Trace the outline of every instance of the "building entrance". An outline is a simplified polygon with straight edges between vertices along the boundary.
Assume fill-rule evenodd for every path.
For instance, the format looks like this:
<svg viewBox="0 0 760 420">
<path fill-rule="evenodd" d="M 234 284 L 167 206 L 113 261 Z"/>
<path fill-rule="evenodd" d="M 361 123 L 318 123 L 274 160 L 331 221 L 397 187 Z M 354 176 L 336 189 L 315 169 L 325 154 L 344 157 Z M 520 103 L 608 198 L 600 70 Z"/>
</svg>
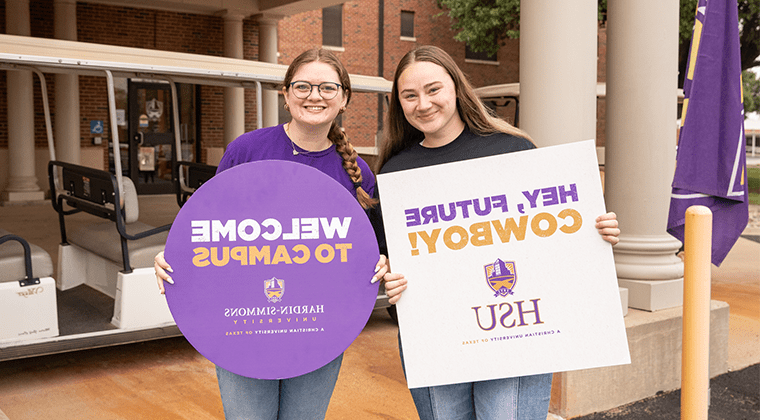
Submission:
<svg viewBox="0 0 760 420">
<path fill-rule="evenodd" d="M 176 155 L 174 143 L 173 111 L 170 85 L 166 83 L 138 82 L 129 80 L 129 122 L 128 126 L 129 136 L 129 176 L 133 181 L 137 189 L 138 194 L 169 194 L 174 192 L 174 187 L 172 181 L 172 168 Z"/>
</svg>

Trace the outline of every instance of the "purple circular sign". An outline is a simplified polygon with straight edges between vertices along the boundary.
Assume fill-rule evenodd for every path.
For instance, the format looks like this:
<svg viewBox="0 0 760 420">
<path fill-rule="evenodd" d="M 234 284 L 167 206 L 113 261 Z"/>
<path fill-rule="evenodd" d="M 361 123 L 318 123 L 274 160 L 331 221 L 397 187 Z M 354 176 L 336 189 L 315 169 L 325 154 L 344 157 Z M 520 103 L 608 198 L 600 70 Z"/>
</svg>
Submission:
<svg viewBox="0 0 760 420">
<path fill-rule="evenodd" d="M 342 353 L 360 333 L 370 316 L 378 291 L 378 285 L 370 283 L 379 254 L 374 231 L 364 211 L 349 191 L 327 175 L 309 166 L 285 161 L 259 161 L 236 166 L 213 177 L 193 194 L 176 217 L 167 240 L 165 255 L 173 270 L 174 285 L 166 285 L 167 301 L 178 327 L 192 345 L 209 360 L 225 369 L 243 376 L 264 379 L 281 379 L 302 375 L 324 366 Z"/>
</svg>

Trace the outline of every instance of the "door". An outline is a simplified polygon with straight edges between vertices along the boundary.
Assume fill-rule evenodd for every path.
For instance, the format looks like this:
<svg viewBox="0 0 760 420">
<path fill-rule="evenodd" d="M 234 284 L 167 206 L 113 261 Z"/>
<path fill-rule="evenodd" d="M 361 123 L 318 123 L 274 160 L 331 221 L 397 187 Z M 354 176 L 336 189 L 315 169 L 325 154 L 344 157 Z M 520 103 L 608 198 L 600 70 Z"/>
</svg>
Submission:
<svg viewBox="0 0 760 420">
<path fill-rule="evenodd" d="M 174 135 L 172 102 L 170 85 L 166 83 L 159 83 L 129 80 L 129 137 L 130 141 L 129 154 L 129 175 L 136 187 L 138 194 L 169 194 L 174 193 L 174 186 L 172 182 L 172 167 L 176 156 Z"/>
</svg>

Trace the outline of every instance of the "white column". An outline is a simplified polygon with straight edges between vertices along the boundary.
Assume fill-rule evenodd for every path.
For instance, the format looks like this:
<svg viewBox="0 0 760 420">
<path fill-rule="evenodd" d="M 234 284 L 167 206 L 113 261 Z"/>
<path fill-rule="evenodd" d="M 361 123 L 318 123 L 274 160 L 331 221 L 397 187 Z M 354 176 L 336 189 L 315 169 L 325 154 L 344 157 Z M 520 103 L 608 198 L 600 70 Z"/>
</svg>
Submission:
<svg viewBox="0 0 760 420">
<path fill-rule="evenodd" d="M 682 305 L 683 264 L 676 254 L 681 244 L 666 232 L 672 178 L 674 173 L 676 137 L 679 2 L 675 0 L 608 0 L 607 32 L 606 169 L 605 179 L 607 207 L 617 213 L 621 229 L 620 243 L 614 248 L 616 267 L 620 285 L 629 289 L 629 303 L 631 307 L 652 311 Z"/>
<path fill-rule="evenodd" d="M 244 88 L 240 88 L 224 87 L 224 141 L 226 146 L 245 131 L 245 111 Z M 225 57 L 243 59 L 243 14 L 227 12 L 223 14 L 224 24 L 224 53 Z"/>
<path fill-rule="evenodd" d="M 597 2 L 593 0 L 571 0 L 558 2 L 550 0 L 521 0 L 520 38 L 520 127 L 532 137 L 538 146 L 550 146 L 596 138 L 597 74 L 598 15 Z M 621 303 L 627 313 L 628 291 L 621 287 L 620 292 Z"/>
<path fill-rule="evenodd" d="M 40 190 L 35 172 L 34 106 L 32 73 L 28 71 L 7 71 L 7 109 L 8 131 L 8 184 L 0 199 L 5 202 L 19 202 L 39 200 L 44 200 L 44 193 Z M 31 36 L 30 21 L 29 0 L 5 0 L 6 32 L 13 35 Z"/>
<path fill-rule="evenodd" d="M 257 15 L 256 20 L 259 25 L 259 61 L 276 64 L 278 60 L 277 54 L 278 50 L 277 22 L 283 17 L 268 15 Z M 274 126 L 278 124 L 278 116 L 279 108 L 278 95 L 277 91 L 265 89 L 262 95 L 263 123 L 263 127 Z"/>
<path fill-rule="evenodd" d="M 79 164 L 81 160 L 80 155 L 80 113 L 78 76 L 74 74 L 55 74 L 55 112 L 54 137 L 56 144 L 56 160 Z M 58 39 L 77 41 L 77 25 L 76 0 L 55 0 L 54 7 L 54 36 Z"/>
<path fill-rule="evenodd" d="M 534 139 L 538 146 L 548 146 L 596 138 L 597 32 L 597 2 L 593 0 L 570 0 L 564 1 L 542 0 L 522 0 L 520 7 L 520 127 Z"/>
</svg>

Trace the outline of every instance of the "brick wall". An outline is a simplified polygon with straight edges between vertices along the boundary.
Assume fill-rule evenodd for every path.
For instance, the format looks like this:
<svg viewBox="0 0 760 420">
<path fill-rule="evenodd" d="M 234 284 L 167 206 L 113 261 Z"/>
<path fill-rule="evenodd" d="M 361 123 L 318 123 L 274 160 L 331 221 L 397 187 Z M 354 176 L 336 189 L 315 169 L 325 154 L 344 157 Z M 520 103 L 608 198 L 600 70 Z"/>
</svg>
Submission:
<svg viewBox="0 0 760 420">
<path fill-rule="evenodd" d="M 223 56 L 223 19 L 219 17 L 193 14 L 150 10 L 127 7 L 87 3 L 77 3 L 78 41 L 112 45 L 218 56 Z M 201 104 L 199 112 L 200 138 L 202 148 L 223 146 L 223 89 L 219 87 L 203 86 L 201 90 Z M 107 97 L 105 91 L 106 78 L 95 78 L 84 87 L 80 76 L 80 109 L 82 124 L 83 146 L 89 145 L 89 121 L 93 119 L 102 119 L 107 122 L 107 107 L 105 117 L 99 118 L 100 110 L 107 106 Z M 251 54 L 257 54 L 257 46 L 250 47 L 245 51 Z M 84 100 L 84 95 L 92 95 L 91 99 Z M 253 111 L 253 120 L 255 125 L 255 111 Z"/>
<path fill-rule="evenodd" d="M 47 0 L 43 1 L 35 1 L 30 8 L 30 29 L 32 37 L 53 37 L 53 26 L 47 23 L 53 21 L 53 0 Z M 34 86 L 34 105 L 35 147 L 40 148 L 47 148 L 47 134 L 45 124 L 44 110 L 41 92 L 41 85 L 38 76 L 33 73 L 32 78 Z M 2 70 L 0 78 L 0 120 L 0 147 L 8 148 L 7 95 L 7 83 L 6 72 Z M 51 93 L 54 92 L 55 87 L 54 74 L 44 74 L 46 81 L 51 110 L 54 109 L 54 100 Z M 0 33 L 5 33 L 5 2 L 0 5 Z"/>
<path fill-rule="evenodd" d="M 602 82 L 606 81 L 606 53 L 607 49 L 606 24 L 598 28 L 597 79 L 598 82 Z M 597 146 L 600 147 L 605 146 L 606 138 L 605 128 L 606 114 L 606 98 L 597 100 L 597 119 L 596 142 Z"/>
<path fill-rule="evenodd" d="M 222 17 L 80 2 L 77 6 L 78 40 L 84 42 L 223 56 L 223 21 Z M 510 40 L 498 51 L 498 65 L 466 62 L 464 44 L 453 40 L 449 17 L 430 0 L 386 0 L 384 12 L 384 35 L 383 76 L 391 81 L 399 59 L 408 51 L 416 46 L 429 44 L 441 47 L 454 58 L 474 86 L 513 82 L 519 81 L 519 40 Z M 351 73 L 378 75 L 378 0 L 357 0 L 345 2 L 343 12 L 344 50 L 336 53 Z M 288 65 L 302 50 L 321 46 L 322 10 L 315 10 L 284 18 L 278 25 L 279 63 Z M 378 120 L 377 94 L 355 94 L 342 121 L 351 140 L 357 146 L 374 146 Z M 82 147 L 90 147 L 89 120 L 101 120 L 108 124 L 105 78 L 80 77 L 81 139 Z M 200 128 L 202 147 L 223 147 L 223 88 L 203 86 L 201 90 Z M 32 36 L 52 38 L 53 34 L 53 0 L 37 0 L 30 2 Z M 245 59 L 258 60 L 258 26 L 254 19 L 246 19 L 243 26 Z M 39 83 L 35 78 L 35 122 L 37 147 L 45 147 L 46 136 Z M 414 11 L 416 41 L 400 40 L 400 10 Z M 245 100 L 246 105 L 245 130 L 256 129 L 255 89 L 246 89 Z M 7 147 L 7 105 L 5 95 L 0 95 L 0 147 Z M 599 42 L 599 81 L 605 78 L 606 30 L 600 27 Z M 599 101 L 598 144 L 604 144 L 604 101 Z M 53 116 L 55 112 L 54 77 L 46 74 Z M 5 32 L 5 3 L 0 1 L 0 32 Z M 0 75 L 0 91 L 6 91 L 6 79 L 3 71 Z"/>
<path fill-rule="evenodd" d="M 78 2 L 77 7 L 77 35 L 79 41 L 102 44 L 219 56 L 223 56 L 223 21 L 222 17 L 152 10 Z M 80 76 L 80 127 L 82 147 L 92 147 L 89 122 L 93 120 L 101 120 L 105 123 L 103 148 L 108 146 L 106 140 L 110 131 L 105 77 L 92 77 Z M 219 87 L 203 86 L 201 90 L 200 128 L 202 147 L 223 147 L 223 89 Z M 53 0 L 31 1 L 30 8 L 32 37 L 53 38 Z M 35 147 L 47 147 L 47 142 L 40 84 L 35 75 L 34 79 L 35 115 Z M 246 19 L 243 26 L 245 59 L 258 60 L 258 25 L 251 19 Z M 255 89 L 246 89 L 246 130 L 254 130 L 256 125 Z M 7 147 L 7 101 L 5 95 L 0 95 L 0 147 Z M 53 122 L 55 118 L 55 79 L 53 74 L 45 74 Z M 0 5 L 0 32 L 5 33 L 5 5 L 3 1 Z M 0 92 L 6 92 L 6 81 L 5 72 L 0 72 Z"/>
<path fill-rule="evenodd" d="M 418 46 L 425 45 L 434 45 L 441 48 L 451 55 L 475 87 L 501 83 L 517 82 L 519 78 L 519 40 L 508 40 L 506 45 L 500 48 L 497 54 L 498 65 L 477 63 L 469 63 L 465 61 L 465 44 L 454 40 L 455 32 L 450 29 L 450 19 L 443 9 L 438 8 L 434 1 L 418 0 L 388 0 L 386 4 L 385 15 L 386 53 L 384 63 L 386 78 L 391 79 L 398 62 L 405 53 Z M 415 15 L 415 42 L 400 39 L 400 19 L 399 14 L 400 10 L 413 11 Z"/>
<path fill-rule="evenodd" d="M 334 51 L 350 74 L 378 75 L 377 28 L 377 4 L 375 0 L 344 3 L 343 13 L 343 47 L 346 51 Z M 322 9 L 287 17 L 278 24 L 279 62 L 288 65 L 301 53 L 307 49 L 322 47 Z M 377 128 L 377 94 L 353 92 L 351 100 L 343 117 L 343 125 L 352 144 L 358 147 L 374 147 Z"/>
<path fill-rule="evenodd" d="M 6 93 L 0 97 L 0 148 L 8 148 L 8 138 L 7 103 L 7 84 L 6 71 L 0 71 L 0 92 Z"/>
<path fill-rule="evenodd" d="M 442 10 L 437 8 L 435 2 L 423 0 L 387 0 L 384 9 L 384 36 L 383 77 L 392 81 L 397 63 L 406 52 L 420 45 L 436 45 L 447 51 L 456 61 L 475 86 L 518 81 L 518 40 L 510 40 L 498 53 L 499 65 L 472 63 L 466 63 L 464 57 L 465 45 L 453 40 L 454 33 L 449 30 L 449 19 L 446 15 L 438 16 Z M 351 74 L 379 75 L 378 54 L 378 0 L 359 0 L 344 3 L 343 14 L 343 46 L 345 50 L 336 53 Z M 280 62 L 287 65 L 304 50 L 322 46 L 322 10 L 315 10 L 284 18 L 278 25 Z M 378 117 L 377 94 L 355 94 L 343 119 L 344 125 L 354 146 L 374 146 Z M 415 33 L 416 41 L 400 40 L 400 10 L 415 11 Z"/>
<path fill-rule="evenodd" d="M 258 60 L 259 54 L 259 31 L 258 24 L 252 19 L 246 19 L 243 23 L 243 57 L 247 60 Z M 256 122 L 257 118 L 256 105 L 256 93 L 255 89 L 245 89 L 245 102 L 246 106 L 245 115 L 245 131 L 251 131 L 257 128 Z M 209 147 L 223 147 L 223 140 L 217 144 L 209 144 Z"/>
</svg>

